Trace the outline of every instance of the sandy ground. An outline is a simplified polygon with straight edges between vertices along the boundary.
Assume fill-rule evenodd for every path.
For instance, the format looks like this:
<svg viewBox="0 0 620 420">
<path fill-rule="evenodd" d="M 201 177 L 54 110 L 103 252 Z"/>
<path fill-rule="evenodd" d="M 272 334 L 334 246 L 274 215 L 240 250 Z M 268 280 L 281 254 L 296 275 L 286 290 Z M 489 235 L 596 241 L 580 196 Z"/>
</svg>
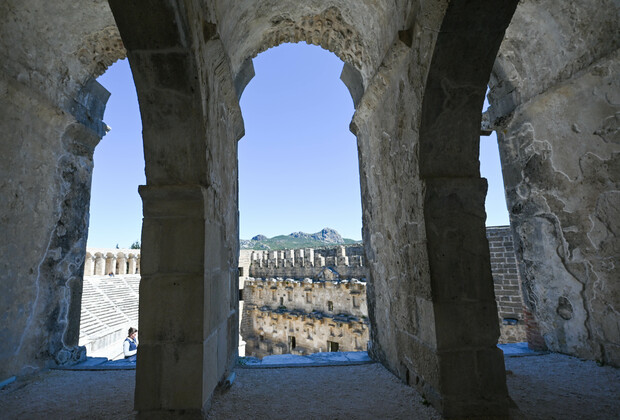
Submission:
<svg viewBox="0 0 620 420">
<path fill-rule="evenodd" d="M 224 394 L 215 396 L 209 418 L 215 419 L 440 419 L 432 407 L 424 406 L 422 397 L 412 389 L 403 385 L 379 364 L 369 365 L 309 368 L 251 369 L 238 368 L 236 381 L 231 389 Z M 519 419 L 605 419 L 620 419 L 620 370 L 607 366 L 601 367 L 592 362 L 556 354 L 542 356 L 512 357 L 506 360 L 509 393 L 520 409 Z M 0 390 L 0 419 L 133 419 L 133 398 L 135 371 L 49 371 L 38 375 L 17 381 Z"/>
<path fill-rule="evenodd" d="M 620 369 L 607 366 L 598 366 L 594 361 L 583 361 L 577 358 L 558 354 L 549 354 L 544 356 L 512 357 L 506 358 L 507 382 L 510 395 L 527 419 L 590 420 L 598 419 L 605 420 L 620 420 Z"/>
<path fill-rule="evenodd" d="M 262 369 L 237 369 L 237 380 L 231 389 L 223 395 L 216 395 L 208 419 L 214 419 L 302 419 L 442 419 L 433 407 L 423 405 L 421 396 L 412 388 L 405 386 L 394 376 L 379 364 L 370 365 L 299 368 Z"/>
<path fill-rule="evenodd" d="M 135 370 L 115 371 L 68 371 L 52 370 L 29 378 L 18 380 L 0 390 L 0 419 L 30 420 L 47 419 L 51 420 L 104 419 L 133 419 L 133 395 L 135 387 Z"/>
</svg>

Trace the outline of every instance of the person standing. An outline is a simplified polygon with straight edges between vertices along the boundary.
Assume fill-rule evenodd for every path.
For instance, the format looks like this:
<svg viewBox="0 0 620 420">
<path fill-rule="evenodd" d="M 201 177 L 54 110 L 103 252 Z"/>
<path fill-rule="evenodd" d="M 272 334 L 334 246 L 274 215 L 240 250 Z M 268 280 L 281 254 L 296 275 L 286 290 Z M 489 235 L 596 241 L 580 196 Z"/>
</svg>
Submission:
<svg viewBox="0 0 620 420">
<path fill-rule="evenodd" d="M 128 337 L 124 340 L 123 347 L 123 352 L 124 356 L 127 361 L 136 361 L 137 355 L 138 340 L 137 335 L 138 331 L 136 328 L 130 327 L 128 331 Z"/>
</svg>

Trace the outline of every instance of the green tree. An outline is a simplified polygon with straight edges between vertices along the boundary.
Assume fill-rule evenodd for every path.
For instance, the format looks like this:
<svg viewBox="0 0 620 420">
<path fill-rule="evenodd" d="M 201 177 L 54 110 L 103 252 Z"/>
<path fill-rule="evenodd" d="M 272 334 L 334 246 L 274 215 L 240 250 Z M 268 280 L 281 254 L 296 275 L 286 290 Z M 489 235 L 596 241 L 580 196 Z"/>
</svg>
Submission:
<svg viewBox="0 0 620 420">
<path fill-rule="evenodd" d="M 141 247 L 141 245 L 139 241 L 135 241 L 130 247 L 130 249 L 140 249 Z"/>
</svg>

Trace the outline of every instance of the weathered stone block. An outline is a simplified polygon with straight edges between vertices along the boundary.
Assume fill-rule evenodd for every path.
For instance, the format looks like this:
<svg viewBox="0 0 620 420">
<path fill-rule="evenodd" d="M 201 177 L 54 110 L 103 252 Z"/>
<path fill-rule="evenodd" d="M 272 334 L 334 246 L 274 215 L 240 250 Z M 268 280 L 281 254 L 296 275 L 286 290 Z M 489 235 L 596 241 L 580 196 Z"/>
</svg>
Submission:
<svg viewBox="0 0 620 420">
<path fill-rule="evenodd" d="M 205 313 L 204 290 L 204 279 L 203 275 L 187 274 L 177 274 L 175 275 L 143 275 L 140 285 L 140 326 L 142 331 L 149 334 L 141 334 L 141 343 L 174 342 L 200 342 L 203 338 L 204 325 L 209 322 L 199 315 Z"/>
</svg>

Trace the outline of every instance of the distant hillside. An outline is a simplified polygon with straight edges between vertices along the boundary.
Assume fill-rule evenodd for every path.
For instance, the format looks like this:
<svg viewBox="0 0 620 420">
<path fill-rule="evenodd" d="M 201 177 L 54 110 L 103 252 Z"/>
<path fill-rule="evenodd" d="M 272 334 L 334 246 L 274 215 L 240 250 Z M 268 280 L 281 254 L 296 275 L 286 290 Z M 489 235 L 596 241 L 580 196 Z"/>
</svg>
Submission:
<svg viewBox="0 0 620 420">
<path fill-rule="evenodd" d="M 344 238 L 335 230 L 330 228 L 324 228 L 319 232 L 311 234 L 300 232 L 295 232 L 288 235 L 281 235 L 269 238 L 263 235 L 258 235 L 249 240 L 240 239 L 240 245 L 241 249 L 267 250 L 293 249 L 304 248 L 317 248 L 336 245 L 342 245 L 360 243 L 362 242 Z"/>
</svg>

